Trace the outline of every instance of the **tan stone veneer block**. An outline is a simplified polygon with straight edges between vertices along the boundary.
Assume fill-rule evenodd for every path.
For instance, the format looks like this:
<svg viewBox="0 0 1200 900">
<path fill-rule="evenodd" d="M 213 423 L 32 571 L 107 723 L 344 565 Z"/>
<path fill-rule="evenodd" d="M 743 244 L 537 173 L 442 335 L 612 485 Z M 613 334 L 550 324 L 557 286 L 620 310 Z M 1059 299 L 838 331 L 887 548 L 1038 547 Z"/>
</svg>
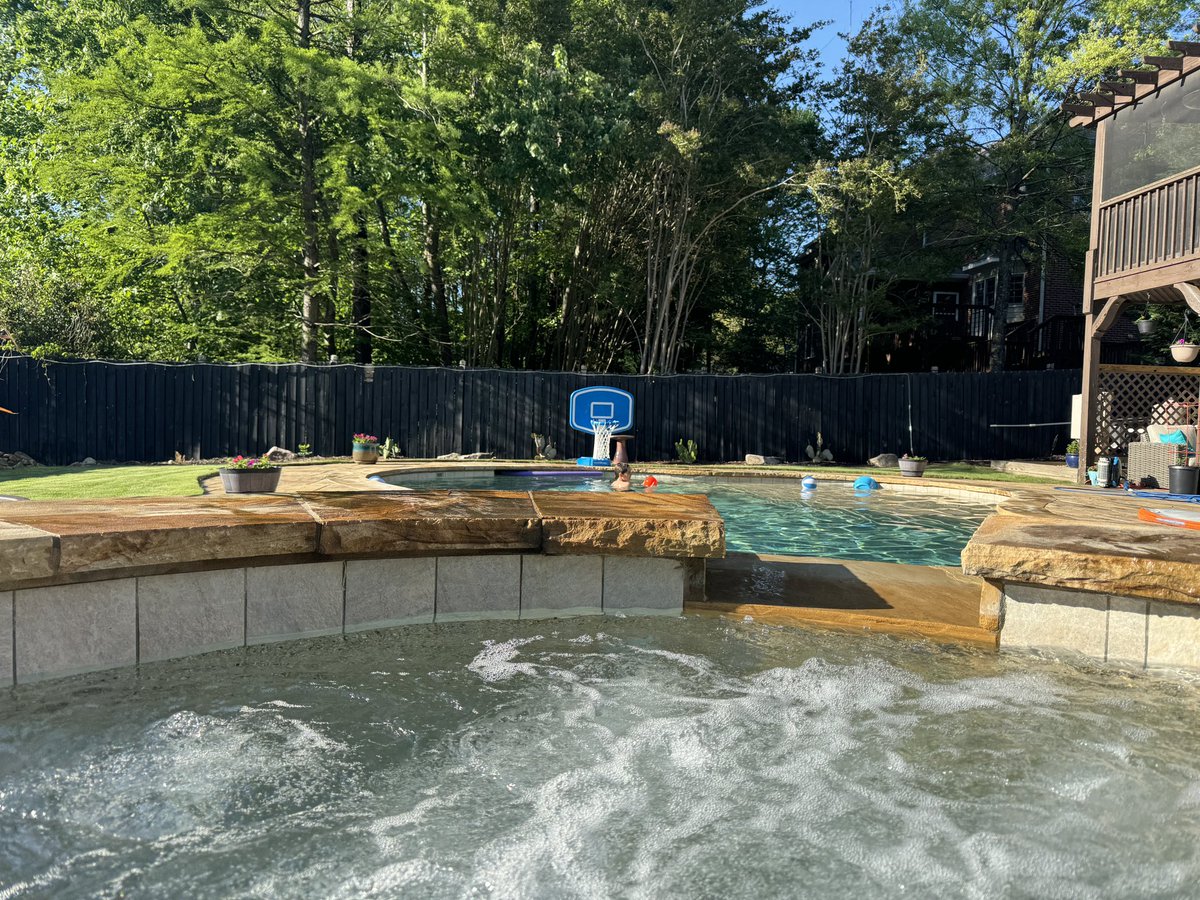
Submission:
<svg viewBox="0 0 1200 900">
<path fill-rule="evenodd" d="M 284 496 L 256 495 L 244 497 L 208 496 L 188 498 L 143 498 L 63 501 L 11 504 L 19 509 L 2 511 L 5 522 L 30 526 L 57 536 L 59 544 L 58 576 L 67 576 L 145 568 L 204 562 L 306 554 L 316 551 L 317 524 L 299 502 Z"/>
<path fill-rule="evenodd" d="M 14 680 L 13 635 L 13 592 L 0 592 L 0 687 L 11 685 Z"/>
<path fill-rule="evenodd" d="M 136 579 L 128 578 L 102 582 L 56 586 L 19 590 L 14 593 L 16 674 L 17 682 L 23 682 L 135 664 L 136 660 Z"/>
<path fill-rule="evenodd" d="M 54 575 L 56 567 L 54 543 L 54 535 L 38 528 L 23 524 L 0 523 L 0 584 L 4 584 L 48 578 Z"/>
<path fill-rule="evenodd" d="M 245 589 L 246 575 L 244 569 L 228 569 L 185 574 L 149 576 L 138 578 L 138 626 L 139 660 L 145 662 L 172 658 L 241 646 L 245 645 Z"/>
<path fill-rule="evenodd" d="M 549 554 L 580 555 L 596 554 L 605 555 L 626 554 L 645 557 L 718 558 L 725 556 L 724 523 L 707 498 L 701 495 L 644 494 L 639 492 L 603 494 L 567 492 L 536 492 L 532 500 L 542 519 L 543 552 Z"/>
<path fill-rule="evenodd" d="M 246 568 L 246 643 L 253 644 L 342 633 L 343 627 L 344 593 L 343 562 L 322 562 Z"/>
<path fill-rule="evenodd" d="M 314 493 L 301 495 L 304 504 L 321 526 L 318 551 L 326 555 L 355 554 L 433 556 L 443 552 L 466 551 L 538 550 L 543 536 L 529 492 L 470 491 L 442 491 L 358 493 Z"/>
<path fill-rule="evenodd" d="M 1144 667 L 1147 658 L 1148 615 L 1149 600 L 1110 596 L 1107 621 L 1107 640 L 1106 657 L 1108 661 L 1132 664 L 1137 667 Z"/>
<path fill-rule="evenodd" d="M 490 619 L 515 619 L 519 617 L 521 605 L 521 573 L 522 557 L 518 555 L 442 557 L 438 559 L 436 608 L 435 621 L 444 622 Z"/>
<path fill-rule="evenodd" d="M 604 561 L 604 585 L 603 606 L 605 614 L 646 615 L 681 615 L 688 582 L 688 574 L 684 561 L 672 559 L 639 557 L 605 556 Z"/>
<path fill-rule="evenodd" d="M 369 560 L 349 560 L 346 564 L 345 630 L 349 632 L 407 624 L 430 623 L 434 622 L 437 560 L 431 557 Z"/>
<path fill-rule="evenodd" d="M 520 612 L 521 619 L 543 618 L 602 614 L 603 560 L 598 556 L 559 556 L 525 555 L 522 561 L 521 607 Z"/>
<path fill-rule="evenodd" d="M 1013 583 L 1005 584 L 1004 617 L 1000 640 L 1001 647 L 1034 647 L 1067 649 L 1096 658 L 1105 659 L 1108 601 L 1107 595 L 1067 591 Z"/>
<path fill-rule="evenodd" d="M 1200 669 L 1200 609 L 1173 604 L 1152 603 L 1148 612 L 1147 649 L 1147 665 L 1151 667 L 1174 667 Z"/>
</svg>

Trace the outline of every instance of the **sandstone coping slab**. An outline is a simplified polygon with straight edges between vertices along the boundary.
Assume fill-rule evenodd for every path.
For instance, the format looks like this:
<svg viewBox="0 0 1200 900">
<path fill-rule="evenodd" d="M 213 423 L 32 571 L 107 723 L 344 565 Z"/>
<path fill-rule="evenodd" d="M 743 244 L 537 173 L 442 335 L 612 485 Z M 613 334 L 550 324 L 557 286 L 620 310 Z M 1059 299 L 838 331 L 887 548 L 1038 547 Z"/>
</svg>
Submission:
<svg viewBox="0 0 1200 900">
<path fill-rule="evenodd" d="M 963 572 L 1001 583 L 1020 583 L 1200 605 L 1200 535 L 1185 529 L 1140 523 L 1136 518 L 1137 507 L 1154 501 L 1129 502 L 1117 497 L 1107 502 L 1120 505 L 1101 509 L 1046 506 L 1039 509 L 1027 499 L 985 520 L 962 553 Z"/>
<path fill-rule="evenodd" d="M 138 498 L 80 501 L 51 501 L 16 504 L 2 512 L 6 525 L 37 529 L 52 536 L 58 559 L 49 577 L 69 577 L 111 572 L 114 578 L 123 570 L 227 560 L 313 553 L 316 549 L 317 523 L 298 501 L 288 497 L 260 495 L 246 498 L 206 496 L 194 498 Z M 1 543 L 0 558 L 9 556 L 8 545 Z M 28 578 L 47 578 L 45 571 Z M 12 577 L 13 582 L 27 579 Z"/>
<path fill-rule="evenodd" d="M 690 558 L 719 558 L 725 555 L 724 522 L 707 497 L 703 495 L 571 492 L 544 491 L 533 494 L 533 503 L 542 521 L 543 551 L 548 554 L 619 554 L 646 557 Z"/>
<path fill-rule="evenodd" d="M 24 503 L 4 509 L 0 523 L 0 590 L 143 575 L 191 572 L 250 564 L 349 557 L 406 557 L 509 553 L 567 553 L 704 558 L 724 554 L 724 522 L 704 497 L 560 495 L 546 503 L 553 515 L 548 518 L 528 492 L 470 491 L 451 490 L 424 492 L 320 492 L 293 495 L 205 496 L 193 498 L 143 498 Z"/>
<path fill-rule="evenodd" d="M 296 495 L 321 527 L 317 551 L 324 555 L 386 554 L 391 555 L 425 555 L 459 551 L 536 551 L 542 546 L 542 529 L 533 502 L 527 492 L 449 490 L 434 492 L 402 492 L 350 493 L 316 492 Z"/>
</svg>

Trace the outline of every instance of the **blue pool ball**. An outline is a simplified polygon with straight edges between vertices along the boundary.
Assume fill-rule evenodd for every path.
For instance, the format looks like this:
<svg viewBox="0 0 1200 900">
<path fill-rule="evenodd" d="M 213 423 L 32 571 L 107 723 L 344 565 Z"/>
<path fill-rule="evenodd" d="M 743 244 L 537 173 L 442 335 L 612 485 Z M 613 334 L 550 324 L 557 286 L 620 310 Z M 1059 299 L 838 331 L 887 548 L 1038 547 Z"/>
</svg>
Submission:
<svg viewBox="0 0 1200 900">
<path fill-rule="evenodd" d="M 879 490 L 881 486 L 877 481 L 869 476 L 860 476 L 854 481 L 853 486 L 856 492 L 865 492 Z"/>
<path fill-rule="evenodd" d="M 817 485 L 817 480 L 812 475 L 803 477 L 801 482 L 802 488 L 806 491 L 811 491 L 816 489 Z"/>
</svg>

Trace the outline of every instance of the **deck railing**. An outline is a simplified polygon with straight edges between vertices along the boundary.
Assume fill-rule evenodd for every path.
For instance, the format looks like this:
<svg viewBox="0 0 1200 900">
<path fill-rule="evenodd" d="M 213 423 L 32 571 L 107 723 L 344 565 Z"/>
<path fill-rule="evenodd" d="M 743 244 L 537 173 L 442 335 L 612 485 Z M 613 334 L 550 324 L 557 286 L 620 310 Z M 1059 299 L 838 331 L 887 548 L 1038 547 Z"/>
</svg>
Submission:
<svg viewBox="0 0 1200 900">
<path fill-rule="evenodd" d="M 1100 206 L 1095 277 L 1100 280 L 1191 258 L 1200 257 L 1200 166 L 1183 174 L 1111 200 Z"/>
</svg>

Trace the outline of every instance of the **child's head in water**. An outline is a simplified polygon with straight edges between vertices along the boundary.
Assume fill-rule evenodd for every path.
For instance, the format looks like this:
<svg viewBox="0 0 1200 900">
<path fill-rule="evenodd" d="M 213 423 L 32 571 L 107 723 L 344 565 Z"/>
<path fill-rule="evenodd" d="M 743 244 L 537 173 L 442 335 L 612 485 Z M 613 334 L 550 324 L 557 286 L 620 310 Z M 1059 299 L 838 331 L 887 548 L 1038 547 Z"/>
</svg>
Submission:
<svg viewBox="0 0 1200 900">
<path fill-rule="evenodd" d="M 631 485 L 631 479 L 630 468 L 627 463 L 619 463 L 614 466 L 615 476 L 612 486 L 615 490 L 626 491 L 630 489 Z"/>
</svg>

